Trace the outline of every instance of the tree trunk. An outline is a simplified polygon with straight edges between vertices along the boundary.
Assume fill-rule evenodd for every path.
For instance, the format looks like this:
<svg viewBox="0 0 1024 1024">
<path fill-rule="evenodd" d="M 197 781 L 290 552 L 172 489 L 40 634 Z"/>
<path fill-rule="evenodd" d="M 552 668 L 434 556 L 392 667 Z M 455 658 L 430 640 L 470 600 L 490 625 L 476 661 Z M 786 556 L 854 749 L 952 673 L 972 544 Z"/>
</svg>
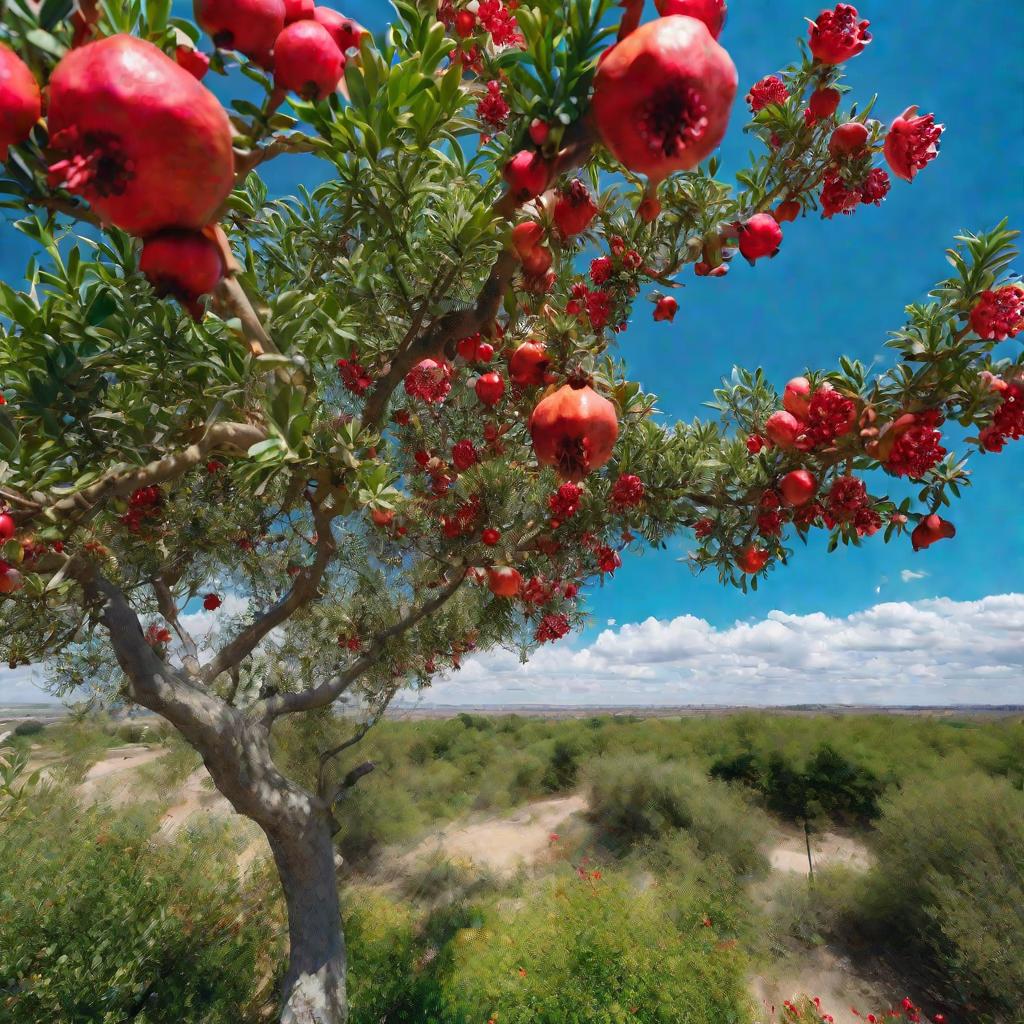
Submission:
<svg viewBox="0 0 1024 1024">
<path fill-rule="evenodd" d="M 284 986 L 281 1024 L 343 1024 L 347 1020 L 346 971 L 346 953 L 340 914 L 332 833 L 327 815 L 314 810 L 306 829 L 299 831 L 271 829 L 267 834 L 279 874 L 287 906 L 290 944 L 290 960 Z"/>
<path fill-rule="evenodd" d="M 804 824 L 805 841 L 809 868 L 809 879 L 813 884 L 814 878 L 814 871 L 811 846 L 810 841 L 810 831 L 808 822 L 805 819 Z"/>
</svg>

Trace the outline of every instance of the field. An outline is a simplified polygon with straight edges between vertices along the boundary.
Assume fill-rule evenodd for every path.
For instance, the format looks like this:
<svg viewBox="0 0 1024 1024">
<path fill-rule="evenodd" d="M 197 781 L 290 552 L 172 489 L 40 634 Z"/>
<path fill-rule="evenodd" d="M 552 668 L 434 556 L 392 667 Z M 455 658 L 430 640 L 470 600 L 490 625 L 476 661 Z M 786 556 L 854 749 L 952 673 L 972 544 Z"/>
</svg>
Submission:
<svg viewBox="0 0 1024 1024">
<path fill-rule="evenodd" d="M 351 754 L 348 768 L 367 760 L 377 765 L 341 807 L 338 842 L 355 1024 L 737 1024 L 898 1019 L 1019 1024 L 1024 1020 L 1024 721 L 1018 716 L 745 713 L 724 715 L 551 717 L 471 714 L 380 723 Z M 283 935 L 282 910 L 264 838 L 215 792 L 196 754 L 150 720 L 126 722 L 89 715 L 5 731 L 0 780 L 0 1022 L 137 1022 L 247 1023 L 272 1019 Z M 300 778 L 314 771 L 311 754 L 346 725 L 327 715 L 279 731 L 275 757 Z"/>
</svg>

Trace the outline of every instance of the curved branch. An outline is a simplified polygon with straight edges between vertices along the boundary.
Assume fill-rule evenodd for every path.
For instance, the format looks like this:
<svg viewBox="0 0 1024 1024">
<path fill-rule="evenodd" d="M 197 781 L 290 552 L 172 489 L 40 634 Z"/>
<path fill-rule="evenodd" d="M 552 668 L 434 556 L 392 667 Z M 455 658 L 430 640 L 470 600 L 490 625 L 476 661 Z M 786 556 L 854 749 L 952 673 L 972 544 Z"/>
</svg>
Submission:
<svg viewBox="0 0 1024 1024">
<path fill-rule="evenodd" d="M 152 582 L 152 586 L 160 613 L 176 632 L 184 649 L 183 665 L 191 677 L 198 674 L 200 665 L 198 653 L 198 647 L 194 639 L 181 623 L 177 603 L 170 587 L 163 576 L 158 576 Z"/>
</svg>

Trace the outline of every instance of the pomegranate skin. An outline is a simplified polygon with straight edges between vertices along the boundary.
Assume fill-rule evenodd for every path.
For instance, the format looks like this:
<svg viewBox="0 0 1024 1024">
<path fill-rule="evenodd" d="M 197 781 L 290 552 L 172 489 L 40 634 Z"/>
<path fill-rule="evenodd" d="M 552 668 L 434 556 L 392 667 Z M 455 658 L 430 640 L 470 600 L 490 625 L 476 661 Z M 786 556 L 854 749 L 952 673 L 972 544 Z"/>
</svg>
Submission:
<svg viewBox="0 0 1024 1024">
<path fill-rule="evenodd" d="M 312 19 L 314 16 L 315 7 L 314 0 L 285 0 L 285 25 L 290 24 L 296 21 Z"/>
<path fill-rule="evenodd" d="M 487 569 L 487 580 L 489 589 L 495 596 L 509 598 L 517 596 L 522 586 L 523 580 L 519 571 L 511 567 L 494 566 Z"/>
<path fill-rule="evenodd" d="M 522 202 L 539 196 L 546 189 L 550 176 L 550 168 L 538 151 L 522 150 L 515 154 L 508 162 L 503 171 L 503 175 L 515 199 Z"/>
<path fill-rule="evenodd" d="M 275 84 L 280 88 L 294 92 L 308 100 L 323 100 L 336 89 L 344 71 L 345 57 L 328 31 L 315 20 L 296 21 L 283 30 L 277 38 L 274 53 L 274 66 Z"/>
<path fill-rule="evenodd" d="M 775 218 L 766 213 L 758 213 L 746 221 L 739 231 L 739 248 L 742 255 L 752 264 L 762 257 L 773 257 L 778 253 L 783 234 Z"/>
<path fill-rule="evenodd" d="M 755 545 L 750 545 L 741 551 L 736 561 L 737 567 L 744 573 L 753 575 L 759 573 L 767 564 L 770 559 L 770 555 L 768 551 Z"/>
<path fill-rule="evenodd" d="M 12 539 L 16 532 L 16 525 L 15 521 L 11 515 L 7 513 L 0 513 L 0 542 L 5 542 Z"/>
<path fill-rule="evenodd" d="M 619 430 L 615 405 L 588 386 L 576 389 L 567 384 L 543 399 L 534 409 L 528 422 L 536 457 L 541 464 L 554 467 L 562 479 L 576 483 L 609 461 Z"/>
<path fill-rule="evenodd" d="M 322 7 L 315 7 L 312 15 L 313 19 L 327 30 L 343 55 L 351 49 L 359 49 L 361 38 L 364 34 L 368 34 L 366 29 L 353 20 L 344 16 L 330 8 Z"/>
<path fill-rule="evenodd" d="M 811 392 L 810 384 L 806 377 L 795 377 L 786 384 L 783 400 L 784 409 L 798 419 L 802 420 L 807 418 L 809 411 Z"/>
<path fill-rule="evenodd" d="M 0 163 L 7 160 L 9 146 L 19 144 L 27 140 L 41 113 L 41 100 L 39 86 L 27 65 L 9 48 L 0 43 Z"/>
<path fill-rule="evenodd" d="M 169 296 L 177 298 L 195 319 L 201 319 L 202 308 L 199 302 L 200 297 L 213 291 L 224 275 L 224 265 L 220 250 L 216 244 L 200 232 L 171 229 L 149 237 L 144 243 L 140 260 L 140 268 L 160 297 Z"/>
<path fill-rule="evenodd" d="M 660 16 L 683 15 L 695 18 L 703 22 L 715 40 L 719 37 L 725 22 L 727 11 L 725 0 L 654 0 Z"/>
<path fill-rule="evenodd" d="M 526 341 L 517 348 L 508 361 L 510 379 L 519 387 L 535 386 L 540 385 L 544 380 L 550 364 L 550 359 L 544 346 L 538 342 Z"/>
<path fill-rule="evenodd" d="M 194 13 L 196 21 L 211 37 L 218 47 L 237 50 L 249 57 L 263 59 L 273 48 L 277 37 L 285 26 L 286 8 L 285 0 L 194 0 Z"/>
<path fill-rule="evenodd" d="M 764 432 L 776 447 L 785 448 L 793 447 L 802 430 L 802 425 L 796 417 L 787 411 L 777 411 L 769 416 L 765 423 Z"/>
<path fill-rule="evenodd" d="M 738 83 L 737 71 L 727 52 L 713 39 L 704 22 L 676 14 L 644 24 L 607 52 L 596 74 L 592 105 L 598 130 L 606 146 L 623 165 L 634 172 L 645 174 L 654 185 L 673 172 L 693 169 L 717 148 L 725 134 Z"/>
<path fill-rule="evenodd" d="M 99 217 L 134 235 L 147 236 L 168 227 L 201 228 L 210 222 L 234 185 L 232 130 L 226 114 L 213 94 L 154 45 L 127 35 L 114 35 L 69 52 L 50 78 L 48 120 L 52 147 L 66 152 L 69 158 L 51 167 L 51 179 L 87 199 Z"/>
<path fill-rule="evenodd" d="M 833 131 L 828 144 L 829 154 L 836 159 L 858 155 L 863 151 L 868 142 L 869 132 L 866 126 L 862 122 L 852 121 L 840 125 Z"/>
<path fill-rule="evenodd" d="M 786 504 L 792 507 L 801 507 L 807 504 L 814 496 L 817 490 L 817 480 L 808 470 L 800 469 L 789 473 L 781 480 L 779 488 Z"/>
</svg>

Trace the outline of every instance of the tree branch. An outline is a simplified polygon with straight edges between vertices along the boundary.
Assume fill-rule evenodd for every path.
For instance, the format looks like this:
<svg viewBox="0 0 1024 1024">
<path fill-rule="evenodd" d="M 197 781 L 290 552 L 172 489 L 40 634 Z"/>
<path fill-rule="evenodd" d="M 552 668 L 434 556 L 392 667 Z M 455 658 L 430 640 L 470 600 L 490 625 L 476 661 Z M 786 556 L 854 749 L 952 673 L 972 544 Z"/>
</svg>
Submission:
<svg viewBox="0 0 1024 1024">
<path fill-rule="evenodd" d="M 363 778 L 376 769 L 376 763 L 367 761 L 357 766 L 348 772 L 326 802 L 328 807 L 332 807 L 343 799 L 352 788 Z"/>
<path fill-rule="evenodd" d="M 180 622 L 178 607 L 171 589 L 163 576 L 157 576 L 152 582 L 153 589 L 161 615 L 174 629 L 180 640 L 185 652 L 183 659 L 183 664 L 189 675 L 194 677 L 198 675 L 200 667 L 197 644 L 190 634 Z"/>
</svg>

